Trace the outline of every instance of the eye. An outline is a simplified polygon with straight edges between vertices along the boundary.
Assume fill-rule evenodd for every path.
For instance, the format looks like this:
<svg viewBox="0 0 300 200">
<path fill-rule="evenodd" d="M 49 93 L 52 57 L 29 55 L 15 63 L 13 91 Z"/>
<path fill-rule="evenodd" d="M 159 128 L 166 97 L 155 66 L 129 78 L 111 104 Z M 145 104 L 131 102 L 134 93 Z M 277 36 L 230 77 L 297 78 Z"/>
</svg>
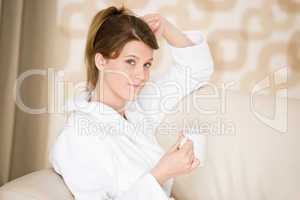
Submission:
<svg viewBox="0 0 300 200">
<path fill-rule="evenodd" d="M 146 63 L 144 66 L 144 67 L 149 68 L 150 68 L 152 64 L 150 63 Z"/>
<path fill-rule="evenodd" d="M 125 61 L 127 62 L 127 63 L 131 65 L 135 65 L 135 60 L 133 59 L 129 59 Z"/>
</svg>

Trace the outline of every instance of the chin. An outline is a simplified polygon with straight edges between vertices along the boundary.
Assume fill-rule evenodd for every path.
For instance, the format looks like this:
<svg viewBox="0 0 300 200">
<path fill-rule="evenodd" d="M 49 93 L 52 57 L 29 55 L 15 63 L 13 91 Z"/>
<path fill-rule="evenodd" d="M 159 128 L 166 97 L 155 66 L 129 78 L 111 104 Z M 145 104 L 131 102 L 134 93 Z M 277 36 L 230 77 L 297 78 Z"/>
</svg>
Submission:
<svg viewBox="0 0 300 200">
<path fill-rule="evenodd" d="M 137 99 L 139 91 L 129 90 L 129 92 L 120 94 L 118 95 L 120 96 L 126 101 L 133 101 Z M 125 92 L 124 89 L 123 91 Z"/>
<path fill-rule="evenodd" d="M 129 95 L 125 97 L 125 100 L 129 101 L 133 101 L 137 99 L 138 95 L 136 92 L 134 95 Z"/>
<path fill-rule="evenodd" d="M 139 88 L 135 88 L 129 87 L 128 91 L 130 92 L 127 94 L 127 99 L 130 101 L 136 100 L 142 88 L 141 87 Z"/>
</svg>

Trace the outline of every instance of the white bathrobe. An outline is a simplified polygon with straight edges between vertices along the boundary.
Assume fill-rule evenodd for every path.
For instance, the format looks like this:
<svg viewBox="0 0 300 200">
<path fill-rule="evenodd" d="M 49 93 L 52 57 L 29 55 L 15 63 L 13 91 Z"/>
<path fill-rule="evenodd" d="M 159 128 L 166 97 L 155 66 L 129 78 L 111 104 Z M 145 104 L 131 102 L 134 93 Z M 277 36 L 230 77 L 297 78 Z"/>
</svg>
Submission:
<svg viewBox="0 0 300 200">
<path fill-rule="evenodd" d="M 200 31 L 188 31 L 184 33 L 196 44 L 188 47 L 180 48 L 169 46 L 174 63 L 162 76 L 150 75 L 150 82 L 142 90 L 137 100 L 128 103 L 125 112 L 127 119 L 125 119 L 111 107 L 100 102 L 89 102 L 90 93 L 82 93 L 73 101 L 67 104 L 67 109 L 71 112 L 65 124 L 50 151 L 49 159 L 55 171 L 61 175 L 76 200 L 170 200 L 173 179 L 169 179 L 162 187 L 149 171 L 155 166 L 164 153 L 163 149 L 159 146 L 154 135 L 155 129 L 161 121 L 165 112 L 175 106 L 181 98 L 187 95 L 207 81 L 213 70 L 213 63 L 208 46 Z"/>
</svg>

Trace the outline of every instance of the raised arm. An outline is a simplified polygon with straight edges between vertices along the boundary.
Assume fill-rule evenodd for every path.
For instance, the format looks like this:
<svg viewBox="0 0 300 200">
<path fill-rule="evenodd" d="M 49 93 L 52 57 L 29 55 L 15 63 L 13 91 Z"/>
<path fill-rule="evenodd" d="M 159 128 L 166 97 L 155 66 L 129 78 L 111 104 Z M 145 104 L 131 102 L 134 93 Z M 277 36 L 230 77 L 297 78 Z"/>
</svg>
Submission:
<svg viewBox="0 0 300 200">
<path fill-rule="evenodd" d="M 149 14 L 142 17 L 143 20 L 146 21 L 155 34 L 157 38 L 162 37 L 166 39 L 169 44 L 175 47 L 185 47 L 190 46 L 194 44 L 192 40 L 188 37 L 181 31 L 175 26 L 159 14 Z"/>
<path fill-rule="evenodd" d="M 173 63 L 164 74 L 158 76 L 154 74 L 150 77 L 150 84 L 143 89 L 141 96 L 145 95 L 148 99 L 140 100 L 140 103 L 144 110 L 162 118 L 163 114 L 167 112 L 172 112 L 173 107 L 184 97 L 208 81 L 213 71 L 213 62 L 208 45 L 203 34 L 199 31 L 181 31 L 165 19 L 159 15 L 155 15 L 151 14 L 144 17 L 152 29 L 155 33 L 157 37 L 161 36 L 165 38 L 171 53 Z"/>
</svg>

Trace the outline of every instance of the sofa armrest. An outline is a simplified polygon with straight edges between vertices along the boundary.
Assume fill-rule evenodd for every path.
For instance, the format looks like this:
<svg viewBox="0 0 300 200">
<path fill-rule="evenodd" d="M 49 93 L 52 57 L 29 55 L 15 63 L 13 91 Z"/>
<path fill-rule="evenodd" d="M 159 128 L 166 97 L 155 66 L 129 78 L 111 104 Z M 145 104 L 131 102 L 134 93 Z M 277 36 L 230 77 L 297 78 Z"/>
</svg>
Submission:
<svg viewBox="0 0 300 200">
<path fill-rule="evenodd" d="M 37 171 L 21 177 L 7 183 L 0 188 L 0 200 L 39 200 L 41 199 L 46 200 L 58 200 L 56 199 L 65 200 L 74 200 L 72 195 L 64 183 L 61 177 L 51 169 L 46 169 Z"/>
</svg>

